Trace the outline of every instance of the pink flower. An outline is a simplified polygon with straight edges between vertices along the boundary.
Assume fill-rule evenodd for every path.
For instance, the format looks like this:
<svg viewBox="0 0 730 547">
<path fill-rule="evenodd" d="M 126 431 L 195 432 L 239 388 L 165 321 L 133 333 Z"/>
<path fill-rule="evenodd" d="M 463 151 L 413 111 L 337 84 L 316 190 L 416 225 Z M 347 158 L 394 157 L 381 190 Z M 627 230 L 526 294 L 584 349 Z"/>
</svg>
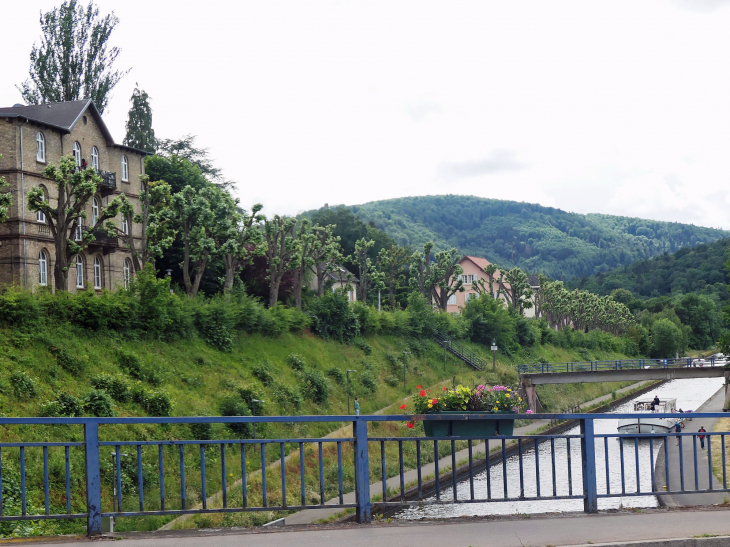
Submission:
<svg viewBox="0 0 730 547">
<path fill-rule="evenodd" d="M 533 411 L 529 409 L 526 412 L 526 414 L 533 414 Z"/>
</svg>

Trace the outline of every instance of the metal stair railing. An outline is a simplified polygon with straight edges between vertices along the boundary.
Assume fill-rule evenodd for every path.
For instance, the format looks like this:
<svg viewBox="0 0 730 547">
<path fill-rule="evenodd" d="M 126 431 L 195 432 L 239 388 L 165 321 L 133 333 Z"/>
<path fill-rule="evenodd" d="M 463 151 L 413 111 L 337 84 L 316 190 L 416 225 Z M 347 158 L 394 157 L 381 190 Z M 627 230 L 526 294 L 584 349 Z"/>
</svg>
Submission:
<svg viewBox="0 0 730 547">
<path fill-rule="evenodd" d="M 434 336 L 434 340 L 452 354 L 476 370 L 485 370 L 488 362 L 482 357 L 465 346 L 455 341 L 445 333 L 439 330 Z"/>
</svg>

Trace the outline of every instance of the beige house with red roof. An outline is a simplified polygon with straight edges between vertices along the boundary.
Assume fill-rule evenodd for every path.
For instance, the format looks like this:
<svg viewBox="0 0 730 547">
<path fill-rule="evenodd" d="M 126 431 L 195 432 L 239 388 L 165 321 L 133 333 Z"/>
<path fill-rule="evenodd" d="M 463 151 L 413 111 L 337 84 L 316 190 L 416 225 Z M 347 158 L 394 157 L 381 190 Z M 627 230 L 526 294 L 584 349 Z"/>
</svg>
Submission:
<svg viewBox="0 0 730 547">
<path fill-rule="evenodd" d="M 473 288 L 473 283 L 480 279 L 484 280 L 485 286 L 489 291 L 489 280 L 484 269 L 491 264 L 487 259 L 466 255 L 458 262 L 463 270 L 461 278 L 464 288 L 464 292 L 458 292 L 450 297 L 448 303 L 447 308 L 447 312 L 458 313 L 471 298 L 478 298 L 478 293 Z M 533 291 L 540 289 L 537 285 L 537 276 L 529 276 L 530 281 Z M 496 294 L 498 285 L 497 279 L 500 277 L 500 271 L 496 270 L 494 277 L 494 288 Z M 525 317 L 534 317 L 534 308 L 525 309 Z M 506 297 L 500 293 L 500 298 L 506 302 Z M 506 289 L 510 288 L 509 284 L 505 284 Z"/>
</svg>

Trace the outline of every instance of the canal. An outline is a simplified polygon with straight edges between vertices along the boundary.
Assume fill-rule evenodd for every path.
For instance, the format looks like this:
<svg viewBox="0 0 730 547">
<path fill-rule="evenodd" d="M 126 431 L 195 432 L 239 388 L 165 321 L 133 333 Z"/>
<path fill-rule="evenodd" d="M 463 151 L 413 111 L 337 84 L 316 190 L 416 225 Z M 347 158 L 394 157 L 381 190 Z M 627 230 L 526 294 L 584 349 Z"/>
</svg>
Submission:
<svg viewBox="0 0 730 547">
<path fill-rule="evenodd" d="M 447 503 L 453 496 L 452 488 L 446 487 L 440 495 L 443 504 L 408 507 L 398 512 L 394 518 L 410 520 L 472 516 L 583 511 L 583 500 L 547 500 L 508 502 L 497 501 L 465 504 Z M 655 390 L 640 397 L 644 398 L 658 394 L 660 398 L 677 398 L 677 408 L 694 411 L 721 388 L 724 382 L 724 378 L 670 380 Z M 572 478 L 572 494 L 582 494 L 582 483 L 580 442 L 577 438 L 570 442 L 570 459 L 568 455 L 568 439 L 555 439 L 555 471 L 557 496 L 570 496 L 569 473 Z M 504 492 L 503 469 L 500 463 L 474 477 L 475 497 L 487 497 L 488 483 L 493 498 L 502 497 Z M 642 491 L 651 490 L 651 471 L 662 446 L 662 442 L 654 442 L 653 462 L 648 441 L 640 441 L 639 446 L 639 462 L 638 485 Z M 609 484 L 611 493 L 622 492 L 621 470 L 621 453 L 618 438 L 609 438 L 608 442 Z M 599 498 L 599 509 L 656 507 L 659 503 L 655 495 L 654 496 Z M 624 493 L 637 492 L 635 440 L 624 440 Z M 552 457 L 549 443 L 541 443 L 538 448 L 541 490 L 544 495 L 553 493 Z M 531 449 L 523 452 L 523 467 L 525 496 L 536 496 L 535 450 Z M 520 492 L 518 456 L 506 460 L 508 497 L 518 497 Z M 604 438 L 596 439 L 598 493 L 606 493 L 606 467 Z M 595 433 L 617 433 L 618 420 L 601 420 L 595 422 Z M 470 499 L 470 486 L 468 481 L 458 484 L 458 499 Z M 632 412 L 633 400 L 614 409 L 611 413 Z M 564 435 L 580 434 L 577 426 Z"/>
</svg>

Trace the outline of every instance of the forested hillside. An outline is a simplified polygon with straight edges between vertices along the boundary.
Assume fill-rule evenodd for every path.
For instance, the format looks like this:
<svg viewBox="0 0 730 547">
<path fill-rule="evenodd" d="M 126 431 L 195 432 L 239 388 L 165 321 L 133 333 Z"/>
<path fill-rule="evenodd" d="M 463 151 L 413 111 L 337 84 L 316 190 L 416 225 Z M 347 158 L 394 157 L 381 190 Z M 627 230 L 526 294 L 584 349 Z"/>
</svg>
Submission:
<svg viewBox="0 0 730 547">
<path fill-rule="evenodd" d="M 402 198 L 372 202 L 350 208 L 367 222 L 372 222 L 387 232 L 399 244 L 416 248 L 431 240 L 435 242 L 435 250 L 456 246 L 461 253 L 481 256 L 503 267 L 517 266 L 530 273 L 543 273 L 553 278 L 566 280 L 596 273 L 687 247 L 713 242 L 729 235 L 727 231 L 690 225 L 599 214 L 582 215 L 534 204 L 466 196 L 447 195 Z"/>
<path fill-rule="evenodd" d="M 693 292 L 712 296 L 718 301 L 724 301 L 728 299 L 727 285 L 729 281 L 724 267 L 729 239 L 723 239 L 713 243 L 692 248 L 683 248 L 672 254 L 667 253 L 663 255 L 604 272 L 574 280 L 569 283 L 570 287 L 581 288 L 598 294 L 607 295 L 619 288 L 629 290 L 635 297 L 643 299 L 682 294 Z"/>
</svg>

